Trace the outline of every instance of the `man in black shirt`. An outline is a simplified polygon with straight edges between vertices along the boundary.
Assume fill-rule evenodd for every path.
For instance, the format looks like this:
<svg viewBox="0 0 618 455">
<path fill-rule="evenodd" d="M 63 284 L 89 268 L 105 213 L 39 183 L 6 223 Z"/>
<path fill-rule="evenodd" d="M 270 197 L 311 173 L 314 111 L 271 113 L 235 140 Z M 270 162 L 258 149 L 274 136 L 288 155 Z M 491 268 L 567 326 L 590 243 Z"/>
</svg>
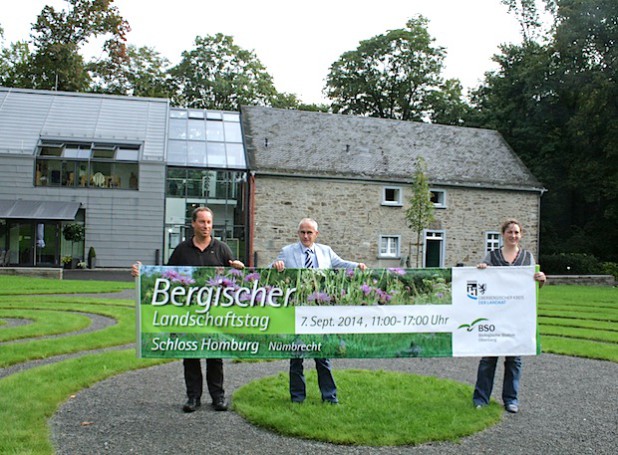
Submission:
<svg viewBox="0 0 618 455">
<path fill-rule="evenodd" d="M 228 266 L 238 269 L 243 269 L 244 265 L 241 261 L 233 259 L 233 255 L 228 245 L 212 237 L 213 221 L 213 213 L 208 207 L 197 207 L 192 214 L 193 237 L 182 242 L 176 247 L 169 260 L 167 266 Z M 183 359 L 184 374 L 187 397 L 187 401 L 183 407 L 183 412 L 194 412 L 201 404 L 203 381 L 200 358 Z M 218 411 L 226 411 L 227 407 L 223 385 L 223 359 L 206 359 L 206 377 L 208 389 L 212 399 L 212 407 Z M 132 275 L 136 277 L 139 273 L 139 263 L 135 263 L 132 269 Z"/>
</svg>

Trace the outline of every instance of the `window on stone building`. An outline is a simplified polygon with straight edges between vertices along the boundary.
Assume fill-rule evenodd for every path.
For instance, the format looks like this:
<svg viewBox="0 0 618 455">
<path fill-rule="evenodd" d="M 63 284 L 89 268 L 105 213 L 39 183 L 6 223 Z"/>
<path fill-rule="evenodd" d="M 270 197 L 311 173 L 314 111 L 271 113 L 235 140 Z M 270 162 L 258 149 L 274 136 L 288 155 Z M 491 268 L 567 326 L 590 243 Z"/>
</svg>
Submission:
<svg viewBox="0 0 618 455">
<path fill-rule="evenodd" d="M 498 232 L 486 232 L 485 237 L 485 251 L 488 252 L 492 251 L 496 249 L 500 248 L 500 233 Z"/>
<path fill-rule="evenodd" d="M 382 205 L 397 206 L 402 206 L 402 191 L 400 187 L 388 186 L 384 186 L 382 193 Z"/>
<path fill-rule="evenodd" d="M 379 238 L 379 257 L 384 258 L 400 258 L 400 241 L 401 237 L 397 235 L 381 235 Z"/>
<path fill-rule="evenodd" d="M 446 191 L 444 190 L 432 189 L 430 190 L 431 196 L 431 200 L 436 208 L 446 208 Z"/>
</svg>

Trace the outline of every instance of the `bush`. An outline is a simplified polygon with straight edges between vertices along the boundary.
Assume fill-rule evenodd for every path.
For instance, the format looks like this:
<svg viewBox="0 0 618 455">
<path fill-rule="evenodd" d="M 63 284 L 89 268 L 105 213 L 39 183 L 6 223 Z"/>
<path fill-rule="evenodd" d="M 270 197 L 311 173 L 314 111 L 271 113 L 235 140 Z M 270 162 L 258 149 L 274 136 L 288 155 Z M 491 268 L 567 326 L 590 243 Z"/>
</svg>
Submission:
<svg viewBox="0 0 618 455">
<path fill-rule="evenodd" d="M 605 262 L 601 264 L 602 269 L 602 273 L 606 275 L 613 275 L 616 280 L 618 280 L 618 263 L 612 262 Z"/>
<path fill-rule="evenodd" d="M 64 238 L 68 241 L 74 242 L 78 242 L 84 240 L 85 236 L 85 229 L 83 225 L 76 223 L 71 223 L 64 226 L 63 230 L 63 234 Z"/>
<path fill-rule="evenodd" d="M 595 256 L 581 253 L 562 253 L 558 254 L 542 255 L 539 260 L 542 269 L 546 274 L 553 275 L 586 275 L 603 274 L 603 269 L 600 262 Z"/>
</svg>

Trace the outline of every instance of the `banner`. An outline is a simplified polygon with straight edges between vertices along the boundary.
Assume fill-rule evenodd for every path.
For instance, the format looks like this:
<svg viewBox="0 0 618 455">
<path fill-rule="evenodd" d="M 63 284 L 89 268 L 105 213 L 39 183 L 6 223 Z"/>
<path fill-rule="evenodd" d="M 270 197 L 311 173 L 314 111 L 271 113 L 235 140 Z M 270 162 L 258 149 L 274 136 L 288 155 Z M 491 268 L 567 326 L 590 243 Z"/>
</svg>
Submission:
<svg viewBox="0 0 618 455">
<path fill-rule="evenodd" d="M 276 359 L 296 357 L 315 358 L 367 358 L 534 355 L 541 351 L 537 342 L 536 283 L 533 279 L 535 267 L 490 267 L 484 270 L 461 267 L 450 269 L 381 269 L 353 270 L 287 269 L 280 273 L 273 269 L 247 269 L 243 271 L 219 267 L 184 267 L 142 266 L 137 280 L 137 326 L 138 356 L 145 358 L 249 358 Z"/>
</svg>

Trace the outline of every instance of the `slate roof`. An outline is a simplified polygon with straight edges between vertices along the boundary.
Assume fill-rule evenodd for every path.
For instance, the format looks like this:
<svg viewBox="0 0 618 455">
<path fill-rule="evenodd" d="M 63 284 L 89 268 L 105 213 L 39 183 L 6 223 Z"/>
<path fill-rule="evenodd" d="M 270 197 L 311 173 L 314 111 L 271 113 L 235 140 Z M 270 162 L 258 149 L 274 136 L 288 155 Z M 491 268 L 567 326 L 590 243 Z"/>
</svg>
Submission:
<svg viewBox="0 0 618 455">
<path fill-rule="evenodd" d="M 403 182 L 409 182 L 416 157 L 423 156 L 427 164 L 427 175 L 432 185 L 449 185 L 513 189 L 531 191 L 543 191 L 542 185 L 530 172 L 498 132 L 490 130 L 345 115 L 246 106 L 241 109 L 243 126 L 250 168 L 258 174 L 273 174 Z"/>
</svg>

